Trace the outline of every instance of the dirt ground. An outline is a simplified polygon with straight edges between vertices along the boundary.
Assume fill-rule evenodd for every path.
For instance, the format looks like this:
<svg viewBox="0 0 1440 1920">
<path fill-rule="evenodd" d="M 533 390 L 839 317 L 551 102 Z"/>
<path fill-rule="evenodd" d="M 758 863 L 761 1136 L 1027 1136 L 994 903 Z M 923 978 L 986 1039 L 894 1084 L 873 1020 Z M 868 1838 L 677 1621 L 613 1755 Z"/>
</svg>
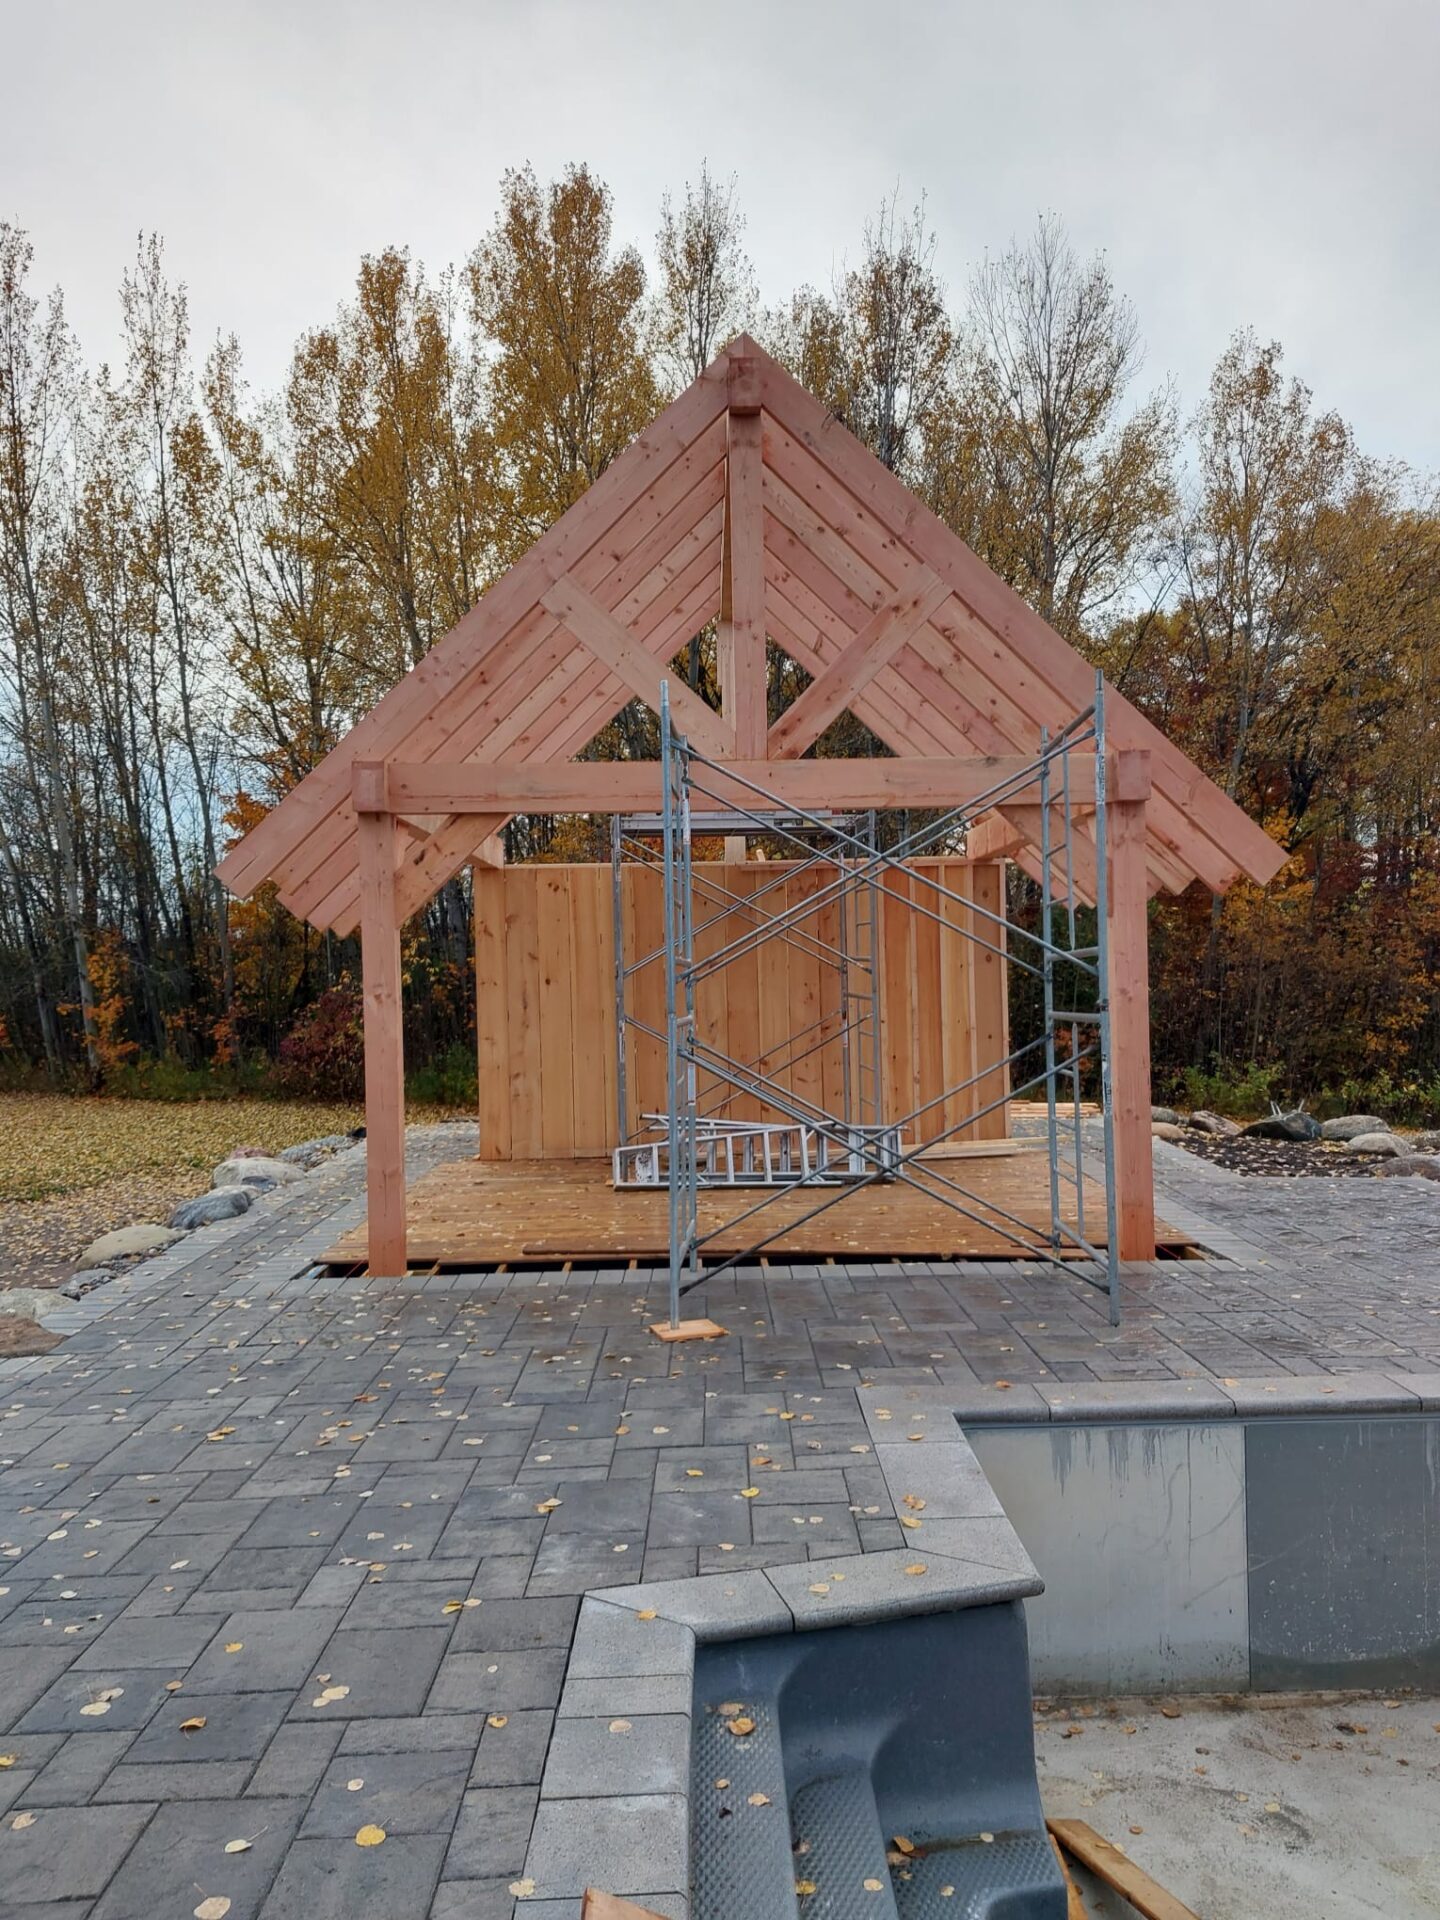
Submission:
<svg viewBox="0 0 1440 1920">
<path fill-rule="evenodd" d="M 243 1099 L 197 1102 L 169 1102 L 0 1094 L 0 1285 L 56 1287 L 68 1279 L 85 1247 L 102 1233 L 138 1221 L 163 1223 L 179 1202 L 209 1187 L 213 1167 L 239 1145 L 257 1146 L 271 1152 L 321 1134 L 348 1130 L 362 1122 L 362 1111 L 348 1104 L 288 1103 Z"/>
</svg>

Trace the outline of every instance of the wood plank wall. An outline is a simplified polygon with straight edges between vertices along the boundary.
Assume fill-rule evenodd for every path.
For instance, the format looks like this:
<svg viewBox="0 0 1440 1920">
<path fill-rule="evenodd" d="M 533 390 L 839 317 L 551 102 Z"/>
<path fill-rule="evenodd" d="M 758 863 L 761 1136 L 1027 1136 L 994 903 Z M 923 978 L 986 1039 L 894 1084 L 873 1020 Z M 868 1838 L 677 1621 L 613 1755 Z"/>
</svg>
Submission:
<svg viewBox="0 0 1440 1920">
<path fill-rule="evenodd" d="M 605 1151 L 617 1141 L 611 870 L 603 865 L 540 864 L 475 869 L 480 1157 L 494 1160 L 583 1157 Z M 912 1128 L 912 1138 L 998 1139 L 1006 1133 L 1003 1103 L 977 1121 L 966 1117 L 1005 1095 L 1008 1025 L 1003 933 L 982 916 L 1002 912 L 1003 867 L 928 858 L 885 878 L 880 906 L 882 1112 L 886 1120 L 905 1116 L 962 1080 L 978 1074 L 975 1088 L 938 1104 Z M 834 1112 L 842 1108 L 842 1063 L 838 970 L 807 944 L 806 934 L 832 947 L 838 943 L 838 908 L 832 900 L 800 919 L 791 943 L 770 939 L 741 954 L 704 986 L 697 1009 L 697 1029 L 719 1049 L 776 1075 L 795 1092 Z M 693 916 L 698 954 L 715 953 L 767 914 L 825 888 L 820 870 L 792 873 L 788 863 L 697 864 Z M 662 895 L 656 871 L 628 866 L 621 877 L 626 965 L 653 954 L 629 977 L 629 1010 L 664 1035 Z M 643 1112 L 665 1108 L 664 1041 L 632 1030 L 627 1071 L 627 1104 L 632 1130 Z M 754 1095 L 726 1095 L 713 1076 L 701 1076 L 701 1109 L 745 1119 L 766 1117 Z M 735 895 L 766 895 L 749 916 L 716 893 L 717 884 Z M 927 875 L 961 898 L 953 901 L 924 882 Z"/>
</svg>

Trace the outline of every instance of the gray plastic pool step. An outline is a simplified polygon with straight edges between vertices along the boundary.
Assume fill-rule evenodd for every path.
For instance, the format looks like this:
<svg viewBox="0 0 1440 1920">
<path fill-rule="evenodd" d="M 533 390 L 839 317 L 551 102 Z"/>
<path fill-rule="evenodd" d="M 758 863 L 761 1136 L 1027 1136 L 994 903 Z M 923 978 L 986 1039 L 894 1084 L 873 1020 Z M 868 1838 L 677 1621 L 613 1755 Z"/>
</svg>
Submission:
<svg viewBox="0 0 1440 1920">
<path fill-rule="evenodd" d="M 1065 1891 L 1045 1830 L 1035 1781 L 1028 1665 L 1021 1605 L 1009 1602 L 948 1613 L 702 1647 L 696 1660 L 692 1756 L 691 1853 L 693 1920 L 1058 1920 L 1065 1920 Z"/>
</svg>

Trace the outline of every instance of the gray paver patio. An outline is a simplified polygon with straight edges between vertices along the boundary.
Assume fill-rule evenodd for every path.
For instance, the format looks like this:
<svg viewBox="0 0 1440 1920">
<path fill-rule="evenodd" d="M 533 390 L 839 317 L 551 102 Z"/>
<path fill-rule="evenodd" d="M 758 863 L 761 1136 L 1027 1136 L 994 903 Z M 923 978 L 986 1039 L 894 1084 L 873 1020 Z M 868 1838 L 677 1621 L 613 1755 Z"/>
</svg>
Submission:
<svg viewBox="0 0 1440 1920">
<path fill-rule="evenodd" d="M 719 1343 L 661 1349 L 644 1330 L 664 1305 L 659 1273 L 592 1271 L 415 1277 L 404 1283 L 325 1279 L 309 1263 L 361 1210 L 362 1160 L 353 1154 L 227 1226 L 201 1233 L 95 1293 L 66 1316 L 64 1345 L 41 1360 L 0 1363 L 0 1757 L 0 1911 L 88 1920 L 185 1920 L 205 1896 L 230 1899 L 229 1920 L 508 1916 L 548 1756 L 583 1810 L 611 1736 L 618 1669 L 630 1666 L 628 1587 L 780 1564 L 821 1560 L 902 1546 L 876 1453 L 906 1433 L 866 1427 L 856 1386 L 956 1388 L 1010 1416 L 1080 1383 L 1254 1381 L 1257 1403 L 1285 1376 L 1413 1378 L 1422 1396 L 1440 1391 L 1440 1193 L 1426 1181 L 1247 1182 L 1162 1148 L 1161 1209 L 1223 1257 L 1127 1270 L 1124 1324 L 1113 1330 L 1092 1287 L 1037 1264 L 780 1265 L 725 1276 L 695 1298 L 732 1333 Z M 658 1716 L 632 1789 L 668 1806 L 683 1772 L 676 1731 L 688 1704 L 656 1633 L 639 1648 L 645 1680 L 622 1679 L 626 1711 Z M 991 1509 L 987 1488 L 937 1480 L 928 1490 L 931 1551 L 962 1552 Z M 581 1594 L 613 1593 L 615 1672 L 564 1673 Z M 471 1128 L 413 1133 L 412 1170 L 474 1150 Z M 380 1847 L 354 1844 L 366 1823 L 386 1828 Z"/>
</svg>

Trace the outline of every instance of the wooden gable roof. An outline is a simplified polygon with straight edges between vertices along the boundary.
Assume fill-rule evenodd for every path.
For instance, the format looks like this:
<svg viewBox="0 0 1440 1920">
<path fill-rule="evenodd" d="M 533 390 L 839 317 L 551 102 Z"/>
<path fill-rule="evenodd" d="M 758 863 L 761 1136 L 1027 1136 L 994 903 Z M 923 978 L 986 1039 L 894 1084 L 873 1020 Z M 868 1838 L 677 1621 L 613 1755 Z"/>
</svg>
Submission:
<svg viewBox="0 0 1440 1920">
<path fill-rule="evenodd" d="M 901 757 L 1034 756 L 1042 728 L 1057 729 L 1091 701 L 1094 670 L 774 361 L 742 335 L 681 395 L 456 626 L 219 865 L 225 886 L 242 895 L 273 879 L 285 904 L 317 926 L 349 932 L 360 920 L 355 770 L 376 762 L 539 768 L 572 758 L 636 695 L 655 703 L 667 661 L 706 622 L 720 620 L 722 713 L 672 682 L 677 721 L 713 759 L 792 760 L 846 707 Z M 1264 883 L 1284 864 L 1285 852 L 1124 698 L 1111 691 L 1106 704 L 1108 744 L 1150 754 L 1146 863 L 1151 890 L 1179 891 L 1196 879 L 1221 892 L 1242 874 Z M 409 818 L 396 883 L 397 906 L 408 915 L 473 857 L 506 816 L 469 812 Z M 976 830 L 974 849 L 1033 863 L 1039 808 L 1014 806 Z M 812 676 L 812 686 L 767 729 L 763 655 L 767 635 Z"/>
</svg>

